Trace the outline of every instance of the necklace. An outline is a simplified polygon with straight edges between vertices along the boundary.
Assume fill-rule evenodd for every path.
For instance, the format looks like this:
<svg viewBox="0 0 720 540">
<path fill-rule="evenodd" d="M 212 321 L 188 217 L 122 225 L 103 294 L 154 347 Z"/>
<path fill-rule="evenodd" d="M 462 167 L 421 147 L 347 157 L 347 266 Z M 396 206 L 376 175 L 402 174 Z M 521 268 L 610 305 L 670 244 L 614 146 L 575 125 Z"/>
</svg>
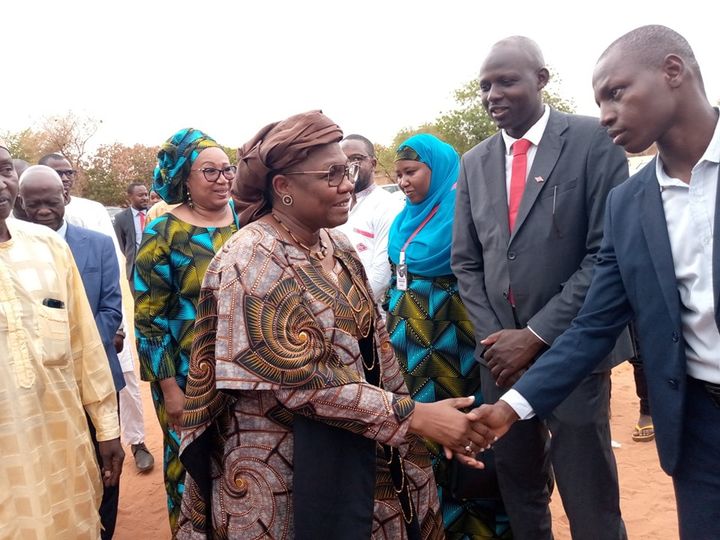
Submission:
<svg viewBox="0 0 720 540">
<path fill-rule="evenodd" d="M 318 240 L 320 248 L 318 251 L 314 251 L 308 246 L 299 240 L 293 233 L 277 215 L 275 212 L 271 212 L 272 216 L 284 230 L 288 233 L 292 240 L 311 255 L 311 256 L 320 261 L 325 259 L 328 248 L 323 242 L 321 233 L 318 237 Z"/>
</svg>

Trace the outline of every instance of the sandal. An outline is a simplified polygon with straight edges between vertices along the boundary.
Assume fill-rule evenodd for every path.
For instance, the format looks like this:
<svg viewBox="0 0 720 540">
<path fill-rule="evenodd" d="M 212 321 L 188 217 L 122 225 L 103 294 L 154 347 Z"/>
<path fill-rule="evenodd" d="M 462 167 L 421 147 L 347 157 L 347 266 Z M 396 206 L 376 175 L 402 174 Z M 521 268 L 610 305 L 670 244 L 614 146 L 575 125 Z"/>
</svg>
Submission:
<svg viewBox="0 0 720 540">
<path fill-rule="evenodd" d="M 632 439 L 636 442 L 648 442 L 654 440 L 655 436 L 654 430 L 654 426 L 652 423 L 647 425 L 641 426 L 638 423 L 632 433 Z"/>
</svg>

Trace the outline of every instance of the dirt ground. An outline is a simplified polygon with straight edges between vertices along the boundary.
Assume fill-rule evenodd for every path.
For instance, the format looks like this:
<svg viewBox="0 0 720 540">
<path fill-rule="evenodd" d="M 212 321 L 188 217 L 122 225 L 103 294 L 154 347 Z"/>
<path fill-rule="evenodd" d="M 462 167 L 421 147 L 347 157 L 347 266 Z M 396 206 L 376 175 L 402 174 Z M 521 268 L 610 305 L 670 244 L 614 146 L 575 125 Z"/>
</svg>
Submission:
<svg viewBox="0 0 720 540">
<path fill-rule="evenodd" d="M 615 451 L 619 472 L 622 510 L 630 540 L 671 540 L 678 537 L 676 511 L 671 481 L 660 469 L 654 442 L 646 443 L 637 443 L 632 440 L 631 433 L 637 419 L 638 401 L 635 393 L 631 365 L 625 363 L 613 371 L 612 422 L 613 439 L 621 445 Z M 156 459 L 156 467 L 148 474 L 140 475 L 135 468 L 128 448 L 121 484 L 120 507 L 115 540 L 161 539 L 170 539 L 166 512 L 161 461 L 162 436 L 152 407 L 148 385 L 141 382 L 146 416 L 147 444 Z M 552 502 L 555 540 L 570 540 L 568 523 L 557 491 Z"/>
</svg>

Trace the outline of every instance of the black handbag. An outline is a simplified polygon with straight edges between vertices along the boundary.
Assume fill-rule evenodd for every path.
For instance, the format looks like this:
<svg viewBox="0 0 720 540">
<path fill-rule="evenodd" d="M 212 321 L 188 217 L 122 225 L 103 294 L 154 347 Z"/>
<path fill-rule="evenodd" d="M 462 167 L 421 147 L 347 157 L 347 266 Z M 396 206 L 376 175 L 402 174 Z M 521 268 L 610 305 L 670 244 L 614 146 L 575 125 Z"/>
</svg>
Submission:
<svg viewBox="0 0 720 540">
<path fill-rule="evenodd" d="M 494 452 L 491 448 L 474 457 L 485 464 L 485 468 L 478 469 L 466 466 L 454 458 L 449 465 L 449 473 L 450 493 L 453 498 L 459 501 L 478 499 L 501 499 L 495 464 Z"/>
</svg>

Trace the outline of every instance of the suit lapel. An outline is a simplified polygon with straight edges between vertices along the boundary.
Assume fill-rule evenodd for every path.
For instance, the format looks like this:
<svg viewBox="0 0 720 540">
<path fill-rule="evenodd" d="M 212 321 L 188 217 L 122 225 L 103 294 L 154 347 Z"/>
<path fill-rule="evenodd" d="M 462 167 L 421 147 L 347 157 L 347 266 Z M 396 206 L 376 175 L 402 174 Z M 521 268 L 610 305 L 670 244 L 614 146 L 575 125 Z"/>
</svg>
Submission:
<svg viewBox="0 0 720 540">
<path fill-rule="evenodd" d="M 648 165 L 648 173 L 643 179 L 643 185 L 636 196 L 641 198 L 640 218 L 642 229 L 648 245 L 650 258 L 656 273 L 658 281 L 671 317 L 674 321 L 679 318 L 680 310 L 674 265 L 672 253 L 660 190 L 655 173 L 654 165 Z"/>
<path fill-rule="evenodd" d="M 501 224 L 500 230 L 501 232 L 503 245 L 507 245 L 510 236 L 508 228 L 508 208 L 506 182 L 505 161 L 505 148 L 503 140 L 499 133 L 497 134 L 492 142 L 487 146 L 487 151 L 481 158 L 481 165 L 483 172 L 483 176 L 486 180 L 486 187 L 489 199 L 489 203 L 496 215 L 497 222 Z"/>
<path fill-rule="evenodd" d="M 547 126 L 539 145 L 530 171 L 516 219 L 515 227 L 510 237 L 510 243 L 524 223 L 544 186 L 548 183 L 548 179 L 556 165 L 565 142 L 564 131 L 568 128 L 567 119 L 563 116 L 551 110 Z M 536 181 L 535 178 L 542 178 L 544 181 Z"/>
<path fill-rule="evenodd" d="M 66 240 L 71 249 L 77 267 L 80 274 L 82 275 L 87 262 L 87 248 L 88 250 L 87 242 L 84 242 L 84 236 L 81 229 L 68 223 L 66 234 Z"/>
</svg>

